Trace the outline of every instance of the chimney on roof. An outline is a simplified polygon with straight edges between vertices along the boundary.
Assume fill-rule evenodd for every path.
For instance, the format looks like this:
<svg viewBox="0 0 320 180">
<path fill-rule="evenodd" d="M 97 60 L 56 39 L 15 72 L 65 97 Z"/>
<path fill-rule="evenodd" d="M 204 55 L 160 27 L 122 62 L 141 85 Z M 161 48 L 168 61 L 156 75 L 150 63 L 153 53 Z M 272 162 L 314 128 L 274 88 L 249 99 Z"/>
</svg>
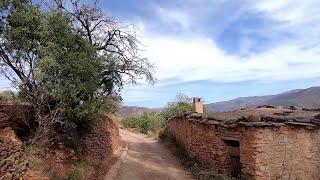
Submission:
<svg viewBox="0 0 320 180">
<path fill-rule="evenodd" d="M 203 113 L 203 103 L 201 98 L 195 97 L 194 96 L 193 101 L 194 112 L 199 113 Z"/>
</svg>

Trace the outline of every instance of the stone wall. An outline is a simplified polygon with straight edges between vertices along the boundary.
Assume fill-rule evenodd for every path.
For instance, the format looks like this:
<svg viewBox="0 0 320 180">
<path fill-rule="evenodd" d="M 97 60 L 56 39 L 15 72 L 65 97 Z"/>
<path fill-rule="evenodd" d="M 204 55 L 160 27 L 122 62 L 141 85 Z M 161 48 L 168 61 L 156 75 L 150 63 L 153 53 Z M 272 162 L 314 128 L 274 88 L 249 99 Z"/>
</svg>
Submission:
<svg viewBox="0 0 320 180">
<path fill-rule="evenodd" d="M 284 126 L 278 127 L 225 127 L 189 119 L 185 116 L 173 118 L 169 122 L 169 126 L 170 130 L 180 144 L 184 146 L 189 156 L 196 158 L 202 162 L 209 163 L 224 169 L 229 173 L 233 173 L 236 164 L 232 158 L 239 156 L 241 173 L 248 179 L 316 179 L 320 177 L 320 129 L 309 129 L 305 127 Z M 240 147 L 232 147 L 228 142 L 234 143 L 238 142 Z"/>
<path fill-rule="evenodd" d="M 30 133 L 30 128 L 36 127 L 33 115 L 34 114 L 28 105 L 10 103 L 3 104 L 5 103 L 0 102 L 0 171 L 0 180 L 19 179 L 28 169 L 24 151 L 23 141 L 28 140 Z M 86 137 L 85 142 L 84 156 L 88 157 L 89 160 L 95 163 L 97 162 L 102 164 L 107 162 L 109 158 L 113 156 L 115 152 L 119 149 L 121 145 L 118 128 L 111 118 L 105 117 L 99 119 L 91 134 Z M 53 153 L 59 152 L 55 157 L 60 161 L 62 156 L 60 152 L 68 152 L 64 146 L 62 149 L 52 149 Z M 65 157 L 74 156 L 73 154 L 67 153 Z M 60 163 L 62 167 L 65 164 Z M 25 177 L 29 177 L 29 175 Z"/>
<path fill-rule="evenodd" d="M 6 102 L 0 102 L 0 129 L 3 129 L 9 127 L 15 131 L 16 135 L 20 138 L 27 138 L 29 134 L 30 130 L 36 126 L 34 120 L 34 114 L 29 105 L 18 104 L 13 102 L 8 103 Z"/>
<path fill-rule="evenodd" d="M 27 138 L 30 134 L 30 129 L 34 123 L 32 123 L 33 118 L 32 113 L 29 106 L 25 105 L 19 105 L 12 102 L 0 102 L 0 169 L 0 179 L 17 179 L 24 174 L 27 170 L 27 163 L 25 160 L 21 138 Z"/>
<path fill-rule="evenodd" d="M 219 128 L 214 125 L 199 123 L 200 122 L 191 121 L 190 132 L 191 145 L 189 148 L 189 152 L 191 156 L 198 157 L 209 163 L 211 163 L 223 168 L 228 172 L 231 173 L 232 169 L 228 152 L 229 148 L 226 143 L 226 140 L 239 140 L 239 133 L 233 130 L 228 130 L 224 128 Z"/>
<path fill-rule="evenodd" d="M 247 128 L 242 132 L 241 143 L 241 151 L 242 171 L 246 173 L 247 176 L 253 179 L 319 179 L 320 175 L 320 129 L 308 129 L 300 127 L 294 127 L 284 126 L 277 128 Z"/>
<path fill-rule="evenodd" d="M 232 169 L 229 156 L 228 152 L 229 148 L 226 143 L 227 140 L 239 140 L 240 136 L 239 132 L 231 129 L 219 128 L 214 125 L 210 124 L 206 124 L 195 121 L 188 121 L 185 116 L 184 117 L 173 119 L 169 121 L 169 126 L 171 133 L 175 136 L 177 140 L 185 149 L 190 156 L 196 158 L 205 163 L 208 163 L 216 165 L 224 169 L 229 173 L 231 173 Z"/>
<path fill-rule="evenodd" d="M 2 180 L 6 180 L 17 179 L 24 174 L 27 169 L 27 165 L 25 161 L 23 155 L 24 156 L 22 147 L 22 143 L 11 128 L 6 128 L 4 129 L 0 129 L 0 179 Z"/>
<path fill-rule="evenodd" d="M 121 142 L 119 134 L 119 130 L 117 126 L 114 121 L 110 118 L 106 116 L 107 117 L 100 118 L 94 128 L 91 134 L 89 134 L 85 140 L 86 147 L 85 152 L 90 159 L 95 161 L 104 160 L 105 160 L 111 157 L 117 151 L 118 151 L 121 145 Z"/>
</svg>

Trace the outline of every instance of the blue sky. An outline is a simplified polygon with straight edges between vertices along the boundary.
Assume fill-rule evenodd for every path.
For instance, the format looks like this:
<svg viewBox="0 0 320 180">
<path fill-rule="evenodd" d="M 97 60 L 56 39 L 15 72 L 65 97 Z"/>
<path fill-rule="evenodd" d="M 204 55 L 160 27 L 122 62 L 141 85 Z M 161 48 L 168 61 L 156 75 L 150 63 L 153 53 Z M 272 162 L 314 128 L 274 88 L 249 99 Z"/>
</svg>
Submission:
<svg viewBox="0 0 320 180">
<path fill-rule="evenodd" d="M 178 93 L 183 93 L 189 96 L 202 96 L 207 103 L 247 96 L 275 94 L 288 90 L 318 86 L 320 81 L 320 0 L 314 0 L 241 0 L 237 1 L 229 0 L 102 0 L 102 6 L 110 16 L 115 18 L 124 26 L 132 24 L 136 26 L 137 35 L 141 41 L 142 56 L 149 58 L 155 66 L 155 75 L 159 82 L 152 86 L 143 83 L 139 86 L 126 86 L 122 93 L 125 105 L 130 105 L 152 107 L 162 107 Z M 0 80 L 3 89 L 8 87 L 5 81 Z"/>
</svg>

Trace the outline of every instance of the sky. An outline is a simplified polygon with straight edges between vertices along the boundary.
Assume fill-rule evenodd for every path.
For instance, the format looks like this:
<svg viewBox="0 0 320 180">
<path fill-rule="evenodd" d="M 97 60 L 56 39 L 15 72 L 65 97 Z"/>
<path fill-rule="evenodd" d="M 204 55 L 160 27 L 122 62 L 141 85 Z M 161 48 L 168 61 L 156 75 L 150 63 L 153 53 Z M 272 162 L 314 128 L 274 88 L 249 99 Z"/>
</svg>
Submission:
<svg viewBox="0 0 320 180">
<path fill-rule="evenodd" d="M 122 92 L 123 105 L 151 107 L 163 107 L 166 103 L 174 98 L 176 94 L 182 93 L 191 97 L 202 97 L 206 103 L 214 102 L 247 96 L 278 94 L 288 90 L 305 88 L 319 85 L 320 81 L 320 0 L 314 0 L 220 0 L 103 0 L 101 7 L 107 12 L 109 16 L 114 18 L 123 26 L 134 25 L 141 44 L 141 56 L 148 58 L 155 66 L 155 76 L 158 82 L 152 86 L 142 82 L 137 86 L 125 86 Z M 9 87 L 4 80 L 0 79 L 1 89 Z"/>
</svg>

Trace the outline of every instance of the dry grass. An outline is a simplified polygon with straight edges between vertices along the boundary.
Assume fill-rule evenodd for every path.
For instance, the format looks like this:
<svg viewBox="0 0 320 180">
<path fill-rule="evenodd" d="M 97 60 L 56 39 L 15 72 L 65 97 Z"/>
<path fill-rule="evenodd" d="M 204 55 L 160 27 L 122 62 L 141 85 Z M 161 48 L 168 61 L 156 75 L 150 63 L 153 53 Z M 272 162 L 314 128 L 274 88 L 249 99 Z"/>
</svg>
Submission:
<svg viewBox="0 0 320 180">
<path fill-rule="evenodd" d="M 108 164 L 112 161 L 112 159 L 108 160 L 108 163 L 95 162 L 88 161 L 86 157 L 81 157 L 76 155 L 60 159 L 60 155 L 53 151 L 47 151 L 47 152 L 43 149 L 33 146 L 28 146 L 25 151 L 29 167 L 26 177 L 37 179 L 45 179 L 66 180 L 64 179 L 73 180 L 79 180 L 96 179 L 94 178 L 102 179 L 106 172 Z M 68 150 L 65 152 L 61 151 L 64 153 L 69 154 Z M 107 160 L 103 161 L 107 162 Z"/>
</svg>

